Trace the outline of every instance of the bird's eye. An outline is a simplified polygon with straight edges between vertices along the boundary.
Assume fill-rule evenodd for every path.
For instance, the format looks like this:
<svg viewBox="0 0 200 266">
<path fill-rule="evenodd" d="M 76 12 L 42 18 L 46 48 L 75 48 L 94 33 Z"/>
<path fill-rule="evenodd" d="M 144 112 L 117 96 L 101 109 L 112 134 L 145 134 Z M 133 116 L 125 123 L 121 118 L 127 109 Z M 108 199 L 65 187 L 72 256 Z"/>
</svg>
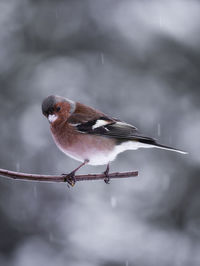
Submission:
<svg viewBox="0 0 200 266">
<path fill-rule="evenodd" d="M 61 108 L 60 107 L 59 105 L 56 109 L 57 112 L 59 112 Z"/>
</svg>

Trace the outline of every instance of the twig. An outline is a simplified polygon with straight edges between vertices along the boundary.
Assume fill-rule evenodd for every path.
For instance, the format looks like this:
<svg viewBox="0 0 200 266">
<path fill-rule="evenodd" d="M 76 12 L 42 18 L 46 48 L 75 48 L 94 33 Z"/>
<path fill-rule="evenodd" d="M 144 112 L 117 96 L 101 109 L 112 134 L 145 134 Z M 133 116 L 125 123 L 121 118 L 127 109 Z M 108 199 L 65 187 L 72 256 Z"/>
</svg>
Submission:
<svg viewBox="0 0 200 266">
<path fill-rule="evenodd" d="M 4 169 L 0 169 L 0 175 L 3 176 L 14 179 L 30 181 L 46 182 L 44 181 L 51 182 L 68 182 L 66 175 L 49 175 L 31 174 L 19 172 L 11 171 Z M 75 178 L 76 181 L 97 180 L 104 180 L 105 178 L 105 174 L 89 174 L 85 175 L 76 175 Z M 107 178 L 111 179 L 118 178 L 125 178 L 134 177 L 138 176 L 138 171 L 132 171 L 130 172 L 125 172 L 119 173 L 121 172 L 109 173 L 107 177 Z"/>
</svg>

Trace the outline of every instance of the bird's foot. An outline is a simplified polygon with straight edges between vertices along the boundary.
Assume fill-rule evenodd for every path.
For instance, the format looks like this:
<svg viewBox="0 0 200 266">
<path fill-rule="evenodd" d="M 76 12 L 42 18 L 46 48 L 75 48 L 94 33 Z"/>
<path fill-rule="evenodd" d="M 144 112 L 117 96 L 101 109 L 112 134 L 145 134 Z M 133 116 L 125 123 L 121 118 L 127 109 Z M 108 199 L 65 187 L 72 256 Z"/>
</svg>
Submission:
<svg viewBox="0 0 200 266">
<path fill-rule="evenodd" d="M 104 182 L 107 184 L 110 184 L 110 178 L 108 174 L 109 174 L 109 165 L 107 165 L 107 167 L 105 171 L 103 173 L 105 176 Z"/>
<path fill-rule="evenodd" d="M 110 184 L 110 178 L 108 177 L 107 176 L 104 180 L 104 181 L 106 184 Z"/>
<path fill-rule="evenodd" d="M 71 173 L 67 174 L 61 174 L 65 176 L 64 181 L 65 182 L 67 182 L 69 187 L 69 184 L 72 188 L 74 186 L 76 182 L 75 173 L 73 170 Z"/>
<path fill-rule="evenodd" d="M 90 161 L 87 159 L 85 159 L 83 163 L 82 163 L 75 169 L 70 173 L 68 174 L 61 174 L 65 176 L 64 181 L 65 182 L 69 183 L 68 184 L 68 188 L 69 186 L 69 185 L 73 187 L 74 186 L 76 182 L 75 173 L 82 167 Z"/>
</svg>

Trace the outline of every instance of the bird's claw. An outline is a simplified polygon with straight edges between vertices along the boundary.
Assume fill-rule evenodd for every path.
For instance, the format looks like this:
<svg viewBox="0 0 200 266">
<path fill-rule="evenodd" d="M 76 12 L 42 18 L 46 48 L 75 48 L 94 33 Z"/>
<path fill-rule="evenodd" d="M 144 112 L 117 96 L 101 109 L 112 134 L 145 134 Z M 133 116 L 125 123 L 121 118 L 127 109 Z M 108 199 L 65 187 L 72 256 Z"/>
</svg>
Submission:
<svg viewBox="0 0 200 266">
<path fill-rule="evenodd" d="M 106 184 L 110 184 L 110 178 L 108 177 L 107 176 L 104 180 L 104 181 Z"/>
<path fill-rule="evenodd" d="M 110 170 L 106 169 L 107 170 L 102 173 L 106 176 L 105 177 L 104 181 L 106 184 L 110 184 L 110 180 L 109 175 L 108 176 L 109 171 Z"/>
<path fill-rule="evenodd" d="M 65 182 L 67 182 L 69 186 L 70 185 L 72 188 L 74 186 L 76 182 L 75 174 L 72 170 L 72 172 L 68 174 L 61 174 L 65 176 L 64 181 Z"/>
</svg>

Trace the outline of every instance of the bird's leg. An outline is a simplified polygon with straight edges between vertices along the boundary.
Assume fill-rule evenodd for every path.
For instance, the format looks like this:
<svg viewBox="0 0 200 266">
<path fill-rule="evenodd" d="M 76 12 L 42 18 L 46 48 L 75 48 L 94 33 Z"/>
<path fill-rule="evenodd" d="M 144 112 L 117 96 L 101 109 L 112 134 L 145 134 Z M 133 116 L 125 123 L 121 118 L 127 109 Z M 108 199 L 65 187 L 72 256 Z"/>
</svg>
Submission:
<svg viewBox="0 0 200 266">
<path fill-rule="evenodd" d="M 108 162 L 106 170 L 103 172 L 105 175 L 104 183 L 105 182 L 107 184 L 109 184 L 110 179 L 108 175 L 109 171 L 109 164 Z"/>
<path fill-rule="evenodd" d="M 75 185 L 76 181 L 75 174 L 78 170 L 89 162 L 88 158 L 87 160 L 86 158 L 82 164 L 81 164 L 70 173 L 68 174 L 62 174 L 65 175 L 65 182 L 69 182 L 67 183 L 73 187 Z"/>
</svg>

